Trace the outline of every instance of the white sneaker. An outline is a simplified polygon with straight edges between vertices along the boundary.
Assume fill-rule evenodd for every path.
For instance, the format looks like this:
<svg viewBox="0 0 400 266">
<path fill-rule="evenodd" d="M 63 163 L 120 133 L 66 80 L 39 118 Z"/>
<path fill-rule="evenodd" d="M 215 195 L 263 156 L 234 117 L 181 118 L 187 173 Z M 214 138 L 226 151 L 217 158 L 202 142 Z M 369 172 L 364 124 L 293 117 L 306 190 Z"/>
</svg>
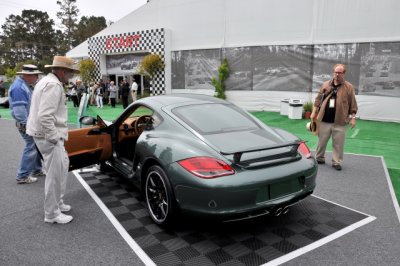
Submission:
<svg viewBox="0 0 400 266">
<path fill-rule="evenodd" d="M 72 208 L 71 206 L 63 203 L 59 206 L 60 211 L 63 212 L 69 212 Z"/>
<path fill-rule="evenodd" d="M 18 180 L 17 179 L 17 184 L 30 184 L 36 182 L 37 182 L 37 178 L 35 177 L 28 176 L 28 177 Z"/>
<path fill-rule="evenodd" d="M 71 222 L 73 219 L 73 217 L 69 215 L 66 215 L 62 213 L 56 217 L 52 219 L 45 218 L 44 221 L 48 223 L 54 223 L 65 224 Z"/>
</svg>

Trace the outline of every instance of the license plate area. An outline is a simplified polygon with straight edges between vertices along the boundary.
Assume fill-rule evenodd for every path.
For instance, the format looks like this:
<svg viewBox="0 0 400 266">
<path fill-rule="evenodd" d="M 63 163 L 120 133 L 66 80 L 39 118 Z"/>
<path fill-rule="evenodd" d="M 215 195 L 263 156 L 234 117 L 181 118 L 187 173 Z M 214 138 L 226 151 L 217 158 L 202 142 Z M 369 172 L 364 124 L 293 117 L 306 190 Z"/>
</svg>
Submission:
<svg viewBox="0 0 400 266">
<path fill-rule="evenodd" d="M 274 199 L 300 191 L 302 187 L 299 178 L 291 178 L 293 179 L 286 180 L 272 184 L 270 186 L 270 199 Z"/>
</svg>

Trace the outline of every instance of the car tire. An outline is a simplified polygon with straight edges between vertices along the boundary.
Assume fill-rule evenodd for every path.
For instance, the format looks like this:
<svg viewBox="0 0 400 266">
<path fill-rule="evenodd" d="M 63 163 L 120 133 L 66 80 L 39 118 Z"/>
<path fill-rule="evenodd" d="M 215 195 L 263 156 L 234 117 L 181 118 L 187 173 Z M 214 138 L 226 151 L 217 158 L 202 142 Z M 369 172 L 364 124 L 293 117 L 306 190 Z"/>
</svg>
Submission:
<svg viewBox="0 0 400 266">
<path fill-rule="evenodd" d="M 98 164 L 98 169 L 103 172 L 106 172 L 110 170 L 110 166 L 105 163 L 106 162 L 102 162 Z"/>
<path fill-rule="evenodd" d="M 159 165 L 155 165 L 150 167 L 146 174 L 145 187 L 145 198 L 147 207 L 150 215 L 152 219 L 156 224 L 164 226 L 171 224 L 174 219 L 175 212 L 175 201 L 169 181 L 163 169 Z"/>
</svg>

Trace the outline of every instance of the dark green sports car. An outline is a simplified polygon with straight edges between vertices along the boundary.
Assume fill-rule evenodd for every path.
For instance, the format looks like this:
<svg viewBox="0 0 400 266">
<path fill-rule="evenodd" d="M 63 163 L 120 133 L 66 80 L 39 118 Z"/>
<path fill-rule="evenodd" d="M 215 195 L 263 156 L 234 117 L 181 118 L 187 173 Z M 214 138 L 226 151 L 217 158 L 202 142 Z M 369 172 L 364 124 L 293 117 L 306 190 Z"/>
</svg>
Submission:
<svg viewBox="0 0 400 266">
<path fill-rule="evenodd" d="M 289 206 L 310 195 L 315 188 L 317 165 L 305 143 L 287 131 L 269 127 L 238 107 L 226 101 L 204 95 L 182 94 L 175 94 L 143 98 L 133 103 L 112 123 L 106 123 L 101 118 L 83 117 L 80 122 L 89 126 L 69 131 L 69 140 L 65 143 L 69 155 L 71 170 L 98 163 L 103 167 L 110 166 L 126 178 L 131 180 L 143 193 L 150 214 L 155 223 L 165 225 L 172 222 L 180 211 L 199 216 L 227 221 L 246 219 L 270 213 L 278 215 L 287 212 Z"/>
</svg>

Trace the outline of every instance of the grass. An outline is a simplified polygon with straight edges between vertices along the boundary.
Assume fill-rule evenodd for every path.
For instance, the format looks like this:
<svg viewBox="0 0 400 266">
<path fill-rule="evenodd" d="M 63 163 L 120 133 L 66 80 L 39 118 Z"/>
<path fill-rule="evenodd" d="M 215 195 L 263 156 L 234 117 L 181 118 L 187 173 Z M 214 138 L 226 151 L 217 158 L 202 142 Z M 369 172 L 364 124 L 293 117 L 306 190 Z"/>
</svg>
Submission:
<svg viewBox="0 0 400 266">
<path fill-rule="evenodd" d="M 398 154 L 400 151 L 400 138 L 396 137 L 400 131 L 400 123 L 381 122 L 362 120 L 357 120 L 357 124 L 355 129 L 348 129 L 345 145 L 345 152 L 350 153 L 371 155 L 384 157 L 393 186 L 398 200 L 400 200 L 400 157 Z M 317 145 L 318 138 L 306 130 L 305 126 L 307 121 L 305 120 L 292 120 L 275 112 L 252 112 L 253 115 L 265 123 L 273 127 L 279 127 L 293 133 L 303 140 L 307 141 L 307 144 L 311 150 L 315 150 Z M 104 105 L 104 108 L 100 109 L 90 105 L 83 114 L 93 116 L 100 115 L 104 120 L 113 121 L 123 110 L 122 105 L 117 104 L 115 109 L 108 105 Z M 77 126 L 78 108 L 73 107 L 72 102 L 67 103 L 69 115 L 68 122 Z M 0 106 L 0 112 L 1 118 L 8 119 L 12 119 L 9 110 Z M 328 143 L 327 150 L 331 152 L 331 143 Z"/>
</svg>

